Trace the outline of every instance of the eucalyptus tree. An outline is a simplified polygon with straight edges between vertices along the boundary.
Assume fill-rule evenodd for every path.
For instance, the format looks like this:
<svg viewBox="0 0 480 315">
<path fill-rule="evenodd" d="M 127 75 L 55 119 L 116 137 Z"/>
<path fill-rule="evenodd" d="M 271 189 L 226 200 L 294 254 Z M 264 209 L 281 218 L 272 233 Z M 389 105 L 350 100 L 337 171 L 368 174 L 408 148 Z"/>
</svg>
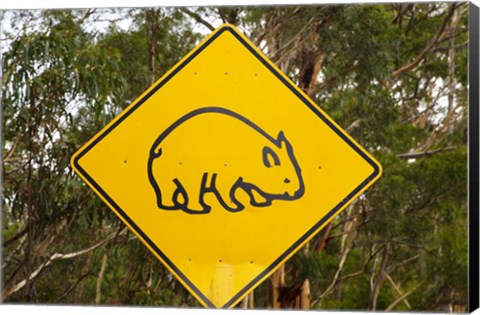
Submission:
<svg viewBox="0 0 480 315">
<path fill-rule="evenodd" d="M 222 23 L 233 23 L 243 32 L 310 97 L 355 139 L 381 162 L 385 171 L 381 179 L 325 228 L 268 280 L 261 284 L 239 307 L 398 310 L 442 310 L 447 306 L 461 312 L 467 303 L 467 87 L 468 4 L 463 3 L 433 3 L 425 4 L 327 5 L 320 6 L 167 8 L 117 10 L 21 11 L 10 15 L 11 29 L 2 40 L 9 45 L 2 54 L 3 157 L 3 299 L 13 302 L 139 304 L 145 305 L 198 306 L 197 302 L 73 173 L 69 166 L 69 158 L 75 151 L 194 47 L 199 40 Z M 99 26 L 108 12 L 107 28 Z M 129 28 L 121 27 L 124 20 L 130 20 Z"/>
</svg>

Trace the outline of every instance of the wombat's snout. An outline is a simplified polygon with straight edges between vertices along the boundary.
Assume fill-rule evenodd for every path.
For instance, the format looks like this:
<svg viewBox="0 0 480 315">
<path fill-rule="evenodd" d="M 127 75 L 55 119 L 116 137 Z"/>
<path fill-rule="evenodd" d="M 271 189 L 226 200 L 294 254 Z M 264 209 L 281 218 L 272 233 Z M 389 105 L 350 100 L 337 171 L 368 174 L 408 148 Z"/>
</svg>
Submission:
<svg viewBox="0 0 480 315">
<path fill-rule="evenodd" d="M 301 189 L 299 190 L 298 190 L 294 193 L 292 197 L 293 199 L 297 199 L 303 196 L 304 192 L 305 191 Z"/>
<path fill-rule="evenodd" d="M 286 191 L 284 192 L 284 196 L 287 197 L 288 200 L 294 200 L 298 199 L 302 197 L 304 193 L 304 189 L 301 188 L 295 191 L 290 191 L 292 190 Z"/>
<path fill-rule="evenodd" d="M 288 197 L 290 199 L 295 199 L 299 198 L 303 195 L 303 191 L 301 189 L 294 191 L 291 190 L 295 188 L 293 187 L 289 187 L 289 190 L 288 190 L 284 192 L 284 196 Z M 286 184 L 290 184 L 292 182 L 289 178 L 285 178 L 283 182 Z"/>
</svg>

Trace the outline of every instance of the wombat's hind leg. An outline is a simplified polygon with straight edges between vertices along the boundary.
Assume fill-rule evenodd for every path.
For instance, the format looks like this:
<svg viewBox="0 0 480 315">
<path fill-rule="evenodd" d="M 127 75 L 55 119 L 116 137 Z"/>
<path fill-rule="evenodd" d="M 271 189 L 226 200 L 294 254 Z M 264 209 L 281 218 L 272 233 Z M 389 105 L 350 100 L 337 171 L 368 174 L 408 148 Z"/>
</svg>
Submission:
<svg viewBox="0 0 480 315">
<path fill-rule="evenodd" d="M 173 180 L 168 180 L 160 183 L 159 191 L 157 191 L 157 204 L 158 208 L 166 210 L 178 210 L 180 209 L 175 201 L 175 195 L 178 188 L 177 184 Z"/>
<path fill-rule="evenodd" d="M 182 186 L 181 192 L 176 196 L 176 200 L 179 201 L 179 195 L 183 196 L 182 205 L 179 207 L 185 212 L 191 214 L 205 214 L 210 212 L 211 207 L 205 204 L 203 200 L 203 195 L 205 192 L 204 185 L 206 174 L 204 174 L 204 178 L 202 179 L 202 183 L 199 185 L 191 185 L 185 188 Z"/>
</svg>

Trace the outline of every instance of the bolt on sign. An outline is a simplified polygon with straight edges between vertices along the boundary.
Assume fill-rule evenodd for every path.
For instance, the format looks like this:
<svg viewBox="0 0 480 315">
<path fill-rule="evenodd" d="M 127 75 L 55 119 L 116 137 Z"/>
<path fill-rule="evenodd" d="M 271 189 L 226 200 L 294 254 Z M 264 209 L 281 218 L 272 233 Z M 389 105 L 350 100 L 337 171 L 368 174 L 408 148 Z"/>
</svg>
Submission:
<svg viewBox="0 0 480 315">
<path fill-rule="evenodd" d="M 72 166 L 78 174 L 194 296 L 206 307 L 232 307 L 271 274 L 349 204 L 381 176 L 381 166 L 312 101 L 233 25 L 223 25 L 217 29 L 80 149 L 72 158 Z"/>
</svg>

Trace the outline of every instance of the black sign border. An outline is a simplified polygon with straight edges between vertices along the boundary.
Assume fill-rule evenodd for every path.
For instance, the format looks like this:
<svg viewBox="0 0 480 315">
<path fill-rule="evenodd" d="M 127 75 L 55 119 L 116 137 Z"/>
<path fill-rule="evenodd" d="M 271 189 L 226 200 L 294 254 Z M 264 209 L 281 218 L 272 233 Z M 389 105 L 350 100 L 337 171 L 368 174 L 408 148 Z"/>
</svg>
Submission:
<svg viewBox="0 0 480 315">
<path fill-rule="evenodd" d="M 139 107 L 205 49 L 217 38 L 225 32 L 229 32 L 247 49 L 293 93 L 342 139 L 367 162 L 371 165 L 374 170 L 371 175 L 349 194 L 282 254 L 278 258 L 241 290 L 230 299 L 222 308 L 229 308 L 234 306 L 242 296 L 258 285 L 264 277 L 275 270 L 282 262 L 286 257 L 300 249 L 300 245 L 308 238 L 319 231 L 320 227 L 333 216 L 359 192 L 380 174 L 381 170 L 379 165 L 375 162 L 366 154 L 329 120 L 320 112 L 318 108 L 301 93 L 287 80 L 283 77 L 281 73 L 270 64 L 265 57 L 258 53 L 252 45 L 243 39 L 237 31 L 230 25 L 223 25 L 211 37 L 202 44 L 170 73 L 153 87 L 150 91 L 131 107 L 117 120 L 105 130 L 93 141 L 87 146 L 73 159 L 73 163 L 76 169 L 117 212 L 138 234 L 150 247 L 203 302 L 209 307 L 214 308 L 216 307 L 171 261 L 155 244 L 133 221 L 80 165 L 79 160 L 106 136 L 135 111 Z"/>
</svg>

